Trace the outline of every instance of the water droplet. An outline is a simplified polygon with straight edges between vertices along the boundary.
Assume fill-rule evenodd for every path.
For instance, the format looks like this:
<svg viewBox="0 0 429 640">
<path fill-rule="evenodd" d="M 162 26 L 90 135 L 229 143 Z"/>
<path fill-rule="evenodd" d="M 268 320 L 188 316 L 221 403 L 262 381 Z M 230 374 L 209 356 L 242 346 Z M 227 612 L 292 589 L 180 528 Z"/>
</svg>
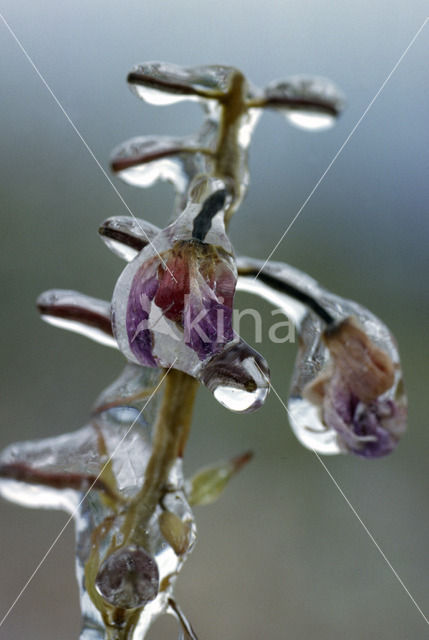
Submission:
<svg viewBox="0 0 429 640">
<path fill-rule="evenodd" d="M 129 168 L 121 172 L 119 176 L 123 181 L 133 186 L 145 188 L 151 186 L 158 180 L 168 181 L 174 184 L 180 192 L 183 192 L 186 186 L 186 176 L 182 170 L 182 163 L 177 159 L 168 159 L 160 160 L 155 163 L 150 163 Z"/>
<path fill-rule="evenodd" d="M 169 93 L 144 86 L 133 85 L 131 88 L 135 95 L 149 104 L 156 106 L 166 106 L 178 103 L 184 101 L 197 101 L 199 100 L 198 96 L 180 95 L 182 94 Z"/>
<path fill-rule="evenodd" d="M 214 390 L 213 394 L 217 401 L 229 410 L 237 412 L 247 412 L 252 411 L 261 406 L 264 402 L 268 392 L 268 388 L 257 389 L 253 391 L 249 392 L 245 390 L 233 387 L 223 386 L 219 386 Z"/>
<path fill-rule="evenodd" d="M 289 122 L 296 127 L 313 131 L 328 129 L 334 125 L 336 121 L 336 117 L 331 114 L 308 110 L 296 110 L 294 111 L 290 111 L 285 114 L 286 117 Z"/>
<path fill-rule="evenodd" d="M 114 606 L 126 609 L 131 609 L 142 606 L 151 601 L 157 596 L 159 588 L 159 573 L 157 564 L 153 557 L 140 547 L 131 546 L 120 549 L 108 556 L 102 565 L 97 575 L 95 584 L 98 591 L 103 598 Z"/>
<path fill-rule="evenodd" d="M 202 367 L 199 378 L 221 404 L 230 410 L 242 413 L 254 411 L 264 403 L 269 389 L 269 371 L 267 363 L 263 357 L 246 343 L 242 339 L 226 346 L 226 348 L 211 358 L 206 365 Z"/>
</svg>

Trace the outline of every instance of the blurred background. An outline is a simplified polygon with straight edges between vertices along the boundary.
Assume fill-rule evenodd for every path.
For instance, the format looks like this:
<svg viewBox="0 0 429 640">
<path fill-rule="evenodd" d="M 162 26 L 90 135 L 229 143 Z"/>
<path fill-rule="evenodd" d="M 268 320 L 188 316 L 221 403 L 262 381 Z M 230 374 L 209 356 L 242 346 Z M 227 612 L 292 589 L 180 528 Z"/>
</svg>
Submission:
<svg viewBox="0 0 429 640">
<path fill-rule="evenodd" d="M 202 113 L 192 102 L 164 108 L 149 107 L 131 95 L 125 84 L 126 73 L 137 62 L 160 59 L 186 65 L 219 63 L 238 66 L 258 86 L 295 73 L 329 76 L 344 91 L 349 105 L 335 128 L 318 134 L 291 128 L 280 116 L 269 112 L 259 121 L 250 152 L 251 184 L 247 198 L 230 228 L 237 251 L 265 259 L 426 18 L 428 5 L 422 0 L 329 1 L 325 0 L 259 2 L 239 0 L 215 3 L 192 0 L 103 1 L 3 0 L 3 14 L 104 168 L 113 147 L 131 136 L 155 133 L 181 135 L 197 130 Z M 272 393 L 263 409 L 246 417 L 228 413 L 204 389 L 200 392 L 186 462 L 188 474 L 202 465 L 252 448 L 256 458 L 231 484 L 216 506 L 195 509 L 200 539 L 177 584 L 177 597 L 202 640 L 277 638 L 332 640 L 372 638 L 395 640 L 427 638 L 428 626 L 315 456 L 295 441 L 282 406 Z M 428 69 L 429 27 L 428 23 L 272 258 L 286 261 L 310 273 L 335 293 L 359 301 L 385 320 L 399 341 L 410 404 L 409 431 L 392 456 L 376 461 L 345 457 L 325 458 L 326 465 L 424 612 L 429 612 L 428 417 L 428 316 L 429 86 Z M 107 300 L 123 265 L 97 238 L 97 227 L 106 217 L 127 212 L 5 27 L 0 20 L 1 252 L 1 448 L 13 441 L 41 438 L 75 430 L 85 423 L 93 400 L 116 376 L 124 364 L 120 354 L 44 324 L 38 318 L 34 302 L 39 293 L 52 287 L 76 289 Z M 73 527 L 68 527 L 0 630 L 1 640 L 76 640 L 80 623 L 74 571 Z M 65 522 L 65 514 L 27 510 L 2 502 L 0 506 L 0 618 L 7 610 Z M 143 192 L 115 181 L 133 213 L 162 226 L 169 219 L 173 198 L 172 186 L 163 183 Z M 296 347 L 275 347 L 266 340 L 260 349 L 270 362 L 274 387 L 286 400 Z M 150 636 L 153 640 L 177 637 L 173 619 L 157 622 Z M 237 306 L 255 304 L 269 323 L 270 308 L 239 293 Z M 252 339 L 251 320 L 242 323 L 244 337 Z"/>
</svg>

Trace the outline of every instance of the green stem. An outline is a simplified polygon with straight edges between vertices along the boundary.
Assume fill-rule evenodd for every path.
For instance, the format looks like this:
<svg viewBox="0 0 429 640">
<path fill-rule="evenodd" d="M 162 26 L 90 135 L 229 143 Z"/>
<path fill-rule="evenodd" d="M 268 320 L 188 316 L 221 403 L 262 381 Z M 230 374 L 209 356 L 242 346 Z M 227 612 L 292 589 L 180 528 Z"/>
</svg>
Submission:
<svg viewBox="0 0 429 640">
<path fill-rule="evenodd" d="M 165 388 L 163 399 L 154 428 L 152 454 L 147 467 L 143 486 L 128 509 L 123 529 L 124 539 L 123 545 L 135 544 L 145 546 L 147 525 L 157 506 L 167 485 L 169 473 L 177 457 L 182 457 L 190 429 L 193 409 L 198 383 L 195 379 L 180 371 L 172 369 L 166 377 Z"/>
<path fill-rule="evenodd" d="M 246 81 L 243 75 L 238 71 L 234 74 L 229 91 L 218 100 L 221 107 L 220 130 L 215 153 L 215 160 L 214 175 L 232 182 L 234 192 L 232 204 L 225 215 L 225 222 L 227 223 L 241 200 L 242 184 L 242 166 L 247 162 L 246 153 L 239 144 L 239 135 L 243 117 L 247 112 L 247 105 L 245 99 Z"/>
</svg>

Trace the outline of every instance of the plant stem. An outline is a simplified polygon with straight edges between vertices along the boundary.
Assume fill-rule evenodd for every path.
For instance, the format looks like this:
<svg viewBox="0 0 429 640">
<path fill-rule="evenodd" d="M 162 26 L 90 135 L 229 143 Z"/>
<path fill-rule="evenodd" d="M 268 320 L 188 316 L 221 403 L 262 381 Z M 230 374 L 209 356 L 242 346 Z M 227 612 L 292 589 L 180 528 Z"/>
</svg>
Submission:
<svg viewBox="0 0 429 640">
<path fill-rule="evenodd" d="M 147 467 L 143 486 L 128 509 L 123 530 L 125 540 L 124 544 L 137 544 L 145 546 L 147 525 L 161 498 L 168 481 L 168 475 L 177 457 L 182 457 L 190 429 L 194 403 L 198 384 L 196 380 L 185 373 L 172 369 L 168 374 L 166 378 L 164 395 L 155 425 L 153 436 L 153 451 Z"/>
</svg>

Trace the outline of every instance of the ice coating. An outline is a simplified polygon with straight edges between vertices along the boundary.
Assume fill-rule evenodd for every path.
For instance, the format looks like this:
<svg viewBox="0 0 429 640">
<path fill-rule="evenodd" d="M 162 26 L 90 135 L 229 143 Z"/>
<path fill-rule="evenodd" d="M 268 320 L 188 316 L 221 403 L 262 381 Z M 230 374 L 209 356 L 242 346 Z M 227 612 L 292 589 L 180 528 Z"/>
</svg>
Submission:
<svg viewBox="0 0 429 640">
<path fill-rule="evenodd" d="M 236 260 L 239 274 L 237 289 L 253 292 L 279 307 L 296 325 L 300 335 L 300 341 L 291 388 L 288 407 L 291 426 L 299 440 L 307 447 L 321 453 L 330 454 L 349 452 L 368 458 L 386 455 L 392 451 L 406 428 L 407 404 L 403 385 L 399 354 L 395 340 L 387 327 L 368 310 L 354 302 L 340 298 L 322 288 L 315 280 L 288 265 L 275 262 L 265 263 L 242 256 Z"/>
<path fill-rule="evenodd" d="M 200 129 L 195 135 L 182 138 L 162 137 L 139 137 L 126 142 L 115 150 L 112 165 L 113 170 L 128 183 L 144 187 L 149 186 L 159 179 L 169 180 L 174 184 L 176 191 L 175 211 L 179 213 L 186 203 L 186 193 L 192 180 L 200 173 L 215 175 L 220 178 L 231 180 L 233 184 L 233 197 L 230 202 L 227 218 L 238 208 L 246 192 L 249 181 L 247 152 L 255 126 L 261 114 L 261 109 L 255 107 L 252 102 L 260 93 L 249 84 L 239 69 L 217 65 L 189 68 L 163 62 L 148 62 L 137 66 L 128 76 L 129 87 L 138 97 L 151 104 L 158 105 L 169 105 L 186 99 L 200 102 L 205 112 L 205 118 Z"/>
<path fill-rule="evenodd" d="M 255 126 L 265 107 L 282 112 L 293 125 L 310 130 L 320 130 L 332 126 L 345 105 L 342 94 L 332 82 L 322 77 L 293 76 L 285 80 L 273 82 L 264 90 L 260 90 L 251 84 L 238 69 L 220 65 L 212 65 L 186 68 L 166 62 L 144 62 L 135 67 L 128 76 L 128 83 L 134 94 L 148 103 L 155 105 L 169 105 L 185 100 L 197 101 L 202 104 L 206 114 L 202 127 L 195 135 L 182 138 L 162 137 L 139 137 L 125 142 L 115 150 L 112 165 L 113 170 L 124 180 L 130 184 L 144 187 L 152 185 L 158 179 L 170 180 L 176 188 L 176 213 L 186 204 L 186 192 L 191 182 L 200 172 L 229 179 L 233 182 L 233 197 L 226 215 L 227 221 L 243 200 L 249 183 L 247 152 Z"/>
<path fill-rule="evenodd" d="M 382 456 L 392 452 L 406 427 L 406 403 L 398 354 L 392 337 L 381 321 L 370 314 L 367 310 L 359 308 L 359 316 L 356 312 L 321 333 L 321 340 L 327 351 L 322 369 L 301 388 L 302 402 L 318 407 L 318 413 L 323 423 L 335 430 L 339 448 L 363 457 L 373 458 Z M 293 404 L 297 399 L 292 388 L 290 407 L 293 413 Z M 347 301 L 343 301 L 344 311 L 347 312 Z M 297 367 L 300 366 L 298 354 Z"/>
<path fill-rule="evenodd" d="M 84 335 L 99 343 L 116 348 L 116 343 L 112 335 L 110 319 L 110 304 L 106 302 L 75 291 L 54 289 L 45 292 L 37 298 L 37 306 L 43 320 L 52 325 Z"/>
<path fill-rule="evenodd" d="M 266 107 L 281 111 L 291 124 L 299 128 L 311 130 L 321 130 L 329 128 L 334 124 L 336 119 L 344 108 L 344 99 L 342 94 L 339 90 L 329 79 L 319 77 L 293 76 L 284 80 L 272 82 L 265 90 L 264 95 Z"/>
<path fill-rule="evenodd" d="M 207 171 L 207 161 L 204 151 L 201 147 L 198 137 L 178 138 L 159 136 L 155 137 L 141 136 L 126 141 L 112 151 L 111 168 L 122 180 L 131 185 L 145 188 L 151 186 L 158 180 L 166 180 L 172 183 L 179 194 L 184 194 L 193 178 L 198 174 Z"/>
<path fill-rule="evenodd" d="M 128 216 L 115 216 L 105 220 L 99 227 L 99 233 L 106 246 L 114 253 L 126 261 L 130 261 L 161 231 L 158 227 L 140 218 Z"/>
</svg>

